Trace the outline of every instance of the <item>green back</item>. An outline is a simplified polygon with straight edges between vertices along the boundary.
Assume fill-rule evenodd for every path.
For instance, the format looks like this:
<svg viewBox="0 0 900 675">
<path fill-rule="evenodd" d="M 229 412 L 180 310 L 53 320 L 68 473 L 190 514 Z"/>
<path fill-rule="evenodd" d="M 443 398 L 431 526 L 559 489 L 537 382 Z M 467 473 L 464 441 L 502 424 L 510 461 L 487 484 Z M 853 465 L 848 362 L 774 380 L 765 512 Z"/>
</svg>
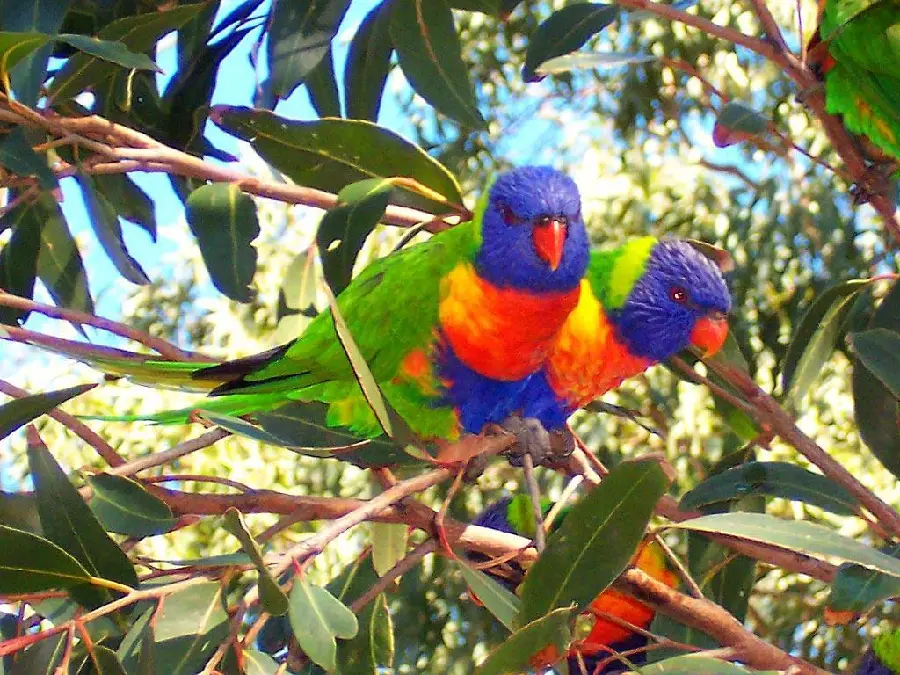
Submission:
<svg viewBox="0 0 900 675">
<path fill-rule="evenodd" d="M 586 275 L 594 294 L 604 308 L 613 309 L 623 305 L 638 279 L 643 275 L 649 256 L 658 239 L 649 236 L 631 239 L 625 244 L 613 250 L 592 252 Z"/>
<path fill-rule="evenodd" d="M 895 673 L 900 673 L 900 629 L 895 629 L 877 637 L 873 641 L 873 649 L 881 663 Z"/>
</svg>

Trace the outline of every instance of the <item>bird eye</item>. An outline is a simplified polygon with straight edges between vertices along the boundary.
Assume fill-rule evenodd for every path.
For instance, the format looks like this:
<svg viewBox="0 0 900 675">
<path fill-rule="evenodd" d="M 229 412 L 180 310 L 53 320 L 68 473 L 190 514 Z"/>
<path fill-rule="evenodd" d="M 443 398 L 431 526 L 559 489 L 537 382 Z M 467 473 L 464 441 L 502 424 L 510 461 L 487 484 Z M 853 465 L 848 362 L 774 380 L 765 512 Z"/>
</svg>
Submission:
<svg viewBox="0 0 900 675">
<path fill-rule="evenodd" d="M 669 294 L 670 298 L 675 302 L 679 304 L 685 304 L 688 299 L 688 295 L 687 291 L 683 288 L 679 286 L 675 286 L 669 289 Z"/>
<path fill-rule="evenodd" d="M 502 205 L 500 208 L 500 212 L 502 217 L 504 221 L 507 225 L 518 225 L 524 223 L 523 219 L 519 218 L 508 205 Z"/>
</svg>

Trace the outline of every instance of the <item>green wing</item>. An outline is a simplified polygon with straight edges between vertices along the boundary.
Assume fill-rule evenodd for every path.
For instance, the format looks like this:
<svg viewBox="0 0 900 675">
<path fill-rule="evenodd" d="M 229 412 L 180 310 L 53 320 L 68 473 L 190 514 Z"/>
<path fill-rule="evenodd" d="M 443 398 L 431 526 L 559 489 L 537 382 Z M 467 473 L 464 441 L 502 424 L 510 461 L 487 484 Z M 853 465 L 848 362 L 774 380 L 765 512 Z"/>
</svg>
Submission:
<svg viewBox="0 0 900 675">
<path fill-rule="evenodd" d="M 896 158 L 900 158 L 900 77 L 869 72 L 839 61 L 826 75 L 826 106 L 829 113 L 842 115 L 845 126 L 854 133 L 866 136 L 884 152 Z"/>
</svg>

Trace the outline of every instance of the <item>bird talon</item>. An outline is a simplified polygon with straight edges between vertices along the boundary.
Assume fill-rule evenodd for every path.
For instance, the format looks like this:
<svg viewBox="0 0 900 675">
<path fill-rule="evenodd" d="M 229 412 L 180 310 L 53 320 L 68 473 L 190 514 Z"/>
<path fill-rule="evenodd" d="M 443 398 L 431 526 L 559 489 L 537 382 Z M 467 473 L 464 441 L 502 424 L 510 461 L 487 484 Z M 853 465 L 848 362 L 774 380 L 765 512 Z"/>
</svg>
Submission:
<svg viewBox="0 0 900 675">
<path fill-rule="evenodd" d="M 530 455 L 535 466 L 542 465 L 552 453 L 551 439 L 550 435 L 539 420 L 535 418 L 524 418 L 512 416 L 505 420 L 501 426 L 516 437 L 516 441 L 505 453 L 511 465 L 515 467 L 523 467 L 524 455 Z"/>
</svg>

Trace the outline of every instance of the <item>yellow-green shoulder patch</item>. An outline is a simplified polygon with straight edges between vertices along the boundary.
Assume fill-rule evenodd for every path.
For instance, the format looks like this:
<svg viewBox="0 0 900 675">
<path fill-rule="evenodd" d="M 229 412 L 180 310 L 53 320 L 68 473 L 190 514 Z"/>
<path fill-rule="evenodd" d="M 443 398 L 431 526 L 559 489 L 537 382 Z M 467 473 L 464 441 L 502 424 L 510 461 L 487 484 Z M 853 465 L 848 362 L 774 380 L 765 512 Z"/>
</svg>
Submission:
<svg viewBox="0 0 900 675">
<path fill-rule="evenodd" d="M 485 186 L 476 204 L 473 220 L 475 224 L 474 233 L 475 247 L 479 248 L 482 242 L 482 225 L 484 214 L 489 202 L 491 189 L 496 179 L 496 175 L 493 175 L 486 181 Z"/>
<path fill-rule="evenodd" d="M 628 242 L 622 249 L 621 254 L 617 256 L 610 274 L 605 304 L 609 308 L 617 308 L 623 305 L 637 280 L 643 275 L 650 254 L 657 241 L 655 237 L 648 236 L 634 239 Z"/>
</svg>

